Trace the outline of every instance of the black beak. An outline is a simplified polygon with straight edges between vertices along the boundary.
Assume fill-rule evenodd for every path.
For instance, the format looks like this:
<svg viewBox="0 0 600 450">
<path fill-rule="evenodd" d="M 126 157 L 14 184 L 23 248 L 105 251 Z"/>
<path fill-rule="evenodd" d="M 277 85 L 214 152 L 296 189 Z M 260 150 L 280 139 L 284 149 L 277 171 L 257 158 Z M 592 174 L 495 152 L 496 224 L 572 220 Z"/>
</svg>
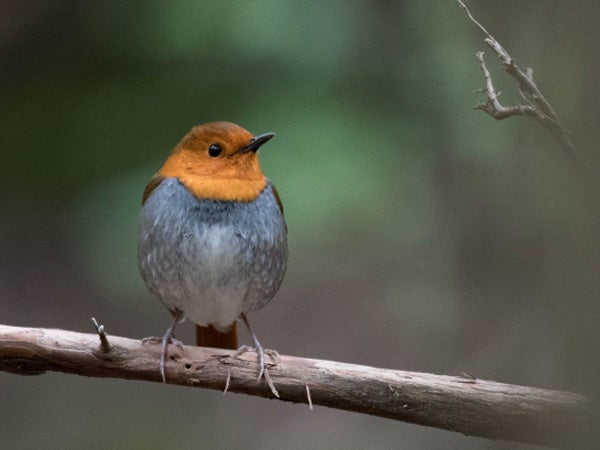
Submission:
<svg viewBox="0 0 600 450">
<path fill-rule="evenodd" d="M 262 145 L 268 141 L 273 137 L 274 137 L 274 133 L 266 133 L 253 137 L 247 145 L 243 147 L 238 151 L 245 153 L 252 151 L 252 152 L 256 152 Z"/>
</svg>

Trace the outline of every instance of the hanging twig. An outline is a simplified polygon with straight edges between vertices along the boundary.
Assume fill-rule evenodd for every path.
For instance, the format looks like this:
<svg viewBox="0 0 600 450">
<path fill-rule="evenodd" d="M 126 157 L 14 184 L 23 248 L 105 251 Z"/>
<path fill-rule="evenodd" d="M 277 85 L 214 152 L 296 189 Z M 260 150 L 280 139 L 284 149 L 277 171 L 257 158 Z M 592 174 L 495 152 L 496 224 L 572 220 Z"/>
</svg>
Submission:
<svg viewBox="0 0 600 450">
<path fill-rule="evenodd" d="M 509 117 L 526 115 L 533 118 L 553 134 L 570 158 L 575 162 L 575 148 L 568 130 L 562 125 L 556 112 L 535 83 L 532 69 L 528 68 L 524 71 L 519 68 L 514 60 L 499 42 L 473 16 L 463 1 L 458 0 L 459 6 L 465 10 L 469 18 L 484 34 L 486 44 L 491 48 L 501 61 L 504 69 L 511 77 L 517 81 L 520 95 L 524 100 L 526 104 L 520 104 L 512 106 L 503 106 L 498 99 L 499 94 L 495 91 L 490 74 L 484 62 L 484 53 L 480 50 L 476 55 L 485 78 L 486 88 L 480 91 L 485 92 L 487 96 L 487 101 L 478 104 L 474 109 L 481 109 L 497 120 L 502 120 Z"/>
</svg>

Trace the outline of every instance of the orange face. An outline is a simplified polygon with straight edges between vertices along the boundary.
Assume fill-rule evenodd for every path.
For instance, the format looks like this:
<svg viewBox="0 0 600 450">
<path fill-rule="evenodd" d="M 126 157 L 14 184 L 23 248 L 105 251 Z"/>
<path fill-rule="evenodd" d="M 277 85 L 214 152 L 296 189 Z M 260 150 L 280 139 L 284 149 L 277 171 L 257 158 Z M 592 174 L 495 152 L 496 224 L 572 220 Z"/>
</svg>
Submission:
<svg viewBox="0 0 600 450">
<path fill-rule="evenodd" d="M 175 148 L 158 173 L 159 177 L 176 177 L 197 197 L 217 200 L 246 201 L 255 200 L 266 185 L 266 179 L 260 170 L 257 152 L 259 147 L 274 135 L 268 134 L 254 137 L 246 130 L 232 123 L 226 122 L 214 122 L 194 127 Z"/>
</svg>

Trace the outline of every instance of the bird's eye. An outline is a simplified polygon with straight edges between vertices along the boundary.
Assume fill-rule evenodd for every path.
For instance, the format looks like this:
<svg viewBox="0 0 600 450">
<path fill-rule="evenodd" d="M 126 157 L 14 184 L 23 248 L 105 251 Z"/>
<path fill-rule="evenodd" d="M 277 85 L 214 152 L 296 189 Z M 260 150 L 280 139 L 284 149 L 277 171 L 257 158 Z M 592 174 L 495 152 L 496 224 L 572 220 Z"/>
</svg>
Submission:
<svg viewBox="0 0 600 450">
<path fill-rule="evenodd" d="M 208 149 L 208 152 L 211 157 L 215 157 L 219 156 L 222 152 L 222 151 L 221 147 L 217 144 L 211 144 Z"/>
</svg>

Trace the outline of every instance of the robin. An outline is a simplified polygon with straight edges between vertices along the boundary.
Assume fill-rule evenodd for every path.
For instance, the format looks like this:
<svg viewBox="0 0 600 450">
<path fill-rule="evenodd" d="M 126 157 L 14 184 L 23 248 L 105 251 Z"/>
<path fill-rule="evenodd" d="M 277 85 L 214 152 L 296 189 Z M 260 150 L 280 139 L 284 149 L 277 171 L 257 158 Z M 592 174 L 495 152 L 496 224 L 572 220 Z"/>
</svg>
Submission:
<svg viewBox="0 0 600 450">
<path fill-rule="evenodd" d="M 271 300 L 280 287 L 285 274 L 287 258 L 287 228 L 284 220 L 282 204 L 274 185 L 263 175 L 258 162 L 258 149 L 273 137 L 273 132 L 255 136 L 239 126 L 229 122 L 213 122 L 194 127 L 177 145 L 158 172 L 152 177 L 143 194 L 138 247 L 138 263 L 143 278 L 149 290 L 159 297 L 174 318 L 162 339 L 160 374 L 165 383 L 165 363 L 168 344 L 182 345 L 173 338 L 176 324 L 187 318 L 196 324 L 197 346 L 237 349 L 236 321 L 243 320 L 252 337 L 253 347 L 241 346 L 237 354 L 251 350 L 259 356 L 259 381 L 265 370 L 265 351 L 250 326 L 246 314 L 260 309 Z"/>
</svg>

